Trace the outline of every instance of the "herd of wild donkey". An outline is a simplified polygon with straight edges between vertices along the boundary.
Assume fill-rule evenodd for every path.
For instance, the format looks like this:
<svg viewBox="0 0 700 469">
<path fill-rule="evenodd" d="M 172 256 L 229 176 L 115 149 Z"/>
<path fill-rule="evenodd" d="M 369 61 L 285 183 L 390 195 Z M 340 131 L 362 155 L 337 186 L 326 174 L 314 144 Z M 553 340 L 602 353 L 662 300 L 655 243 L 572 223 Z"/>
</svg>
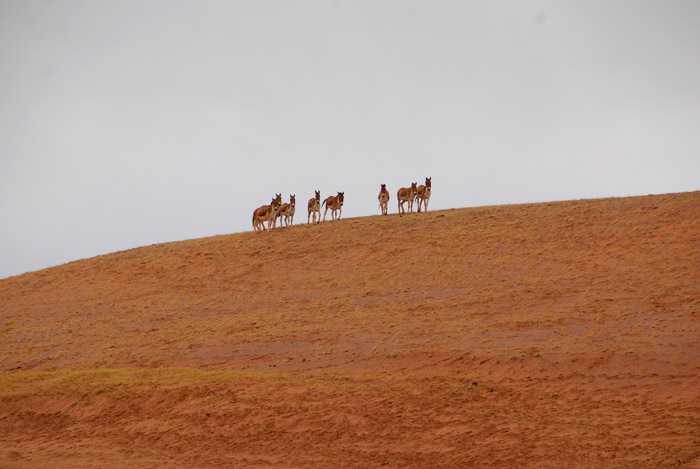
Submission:
<svg viewBox="0 0 700 469">
<path fill-rule="evenodd" d="M 268 222 L 268 229 L 275 228 L 277 219 L 281 218 L 280 225 L 292 226 L 295 212 L 295 195 L 290 195 L 290 202 L 282 204 L 281 194 L 276 194 L 269 205 L 264 205 L 254 210 L 252 220 L 254 231 L 265 231 L 264 221 Z M 409 188 L 400 188 L 397 193 L 399 215 L 405 213 L 404 203 L 408 204 L 408 211 L 412 213 L 414 201 L 418 202 L 417 212 L 421 212 L 421 203 L 426 213 L 428 209 L 428 204 L 431 194 L 431 177 L 425 179 L 425 185 L 418 186 L 414 181 Z M 336 196 L 329 196 L 323 201 L 325 205 L 324 222 L 329 209 L 331 210 L 332 220 L 336 220 L 336 211 L 338 220 L 342 214 L 342 208 L 344 201 L 344 192 L 338 192 Z M 317 223 L 321 221 L 320 212 L 321 206 L 320 191 L 315 191 L 315 197 L 308 200 L 308 212 L 307 223 Z M 388 203 L 390 196 L 385 184 L 382 183 L 378 198 L 382 215 L 388 215 Z"/>
</svg>

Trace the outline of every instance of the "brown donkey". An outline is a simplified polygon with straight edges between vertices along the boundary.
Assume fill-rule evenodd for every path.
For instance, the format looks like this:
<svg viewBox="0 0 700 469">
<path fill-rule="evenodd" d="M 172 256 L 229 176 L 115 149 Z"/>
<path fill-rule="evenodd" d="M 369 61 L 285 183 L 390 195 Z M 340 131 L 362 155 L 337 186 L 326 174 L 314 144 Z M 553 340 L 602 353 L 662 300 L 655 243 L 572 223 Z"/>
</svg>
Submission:
<svg viewBox="0 0 700 469">
<path fill-rule="evenodd" d="M 412 183 L 410 188 L 400 188 L 397 193 L 398 203 L 398 210 L 400 215 L 405 212 L 403 205 L 404 203 L 408 203 L 409 212 L 412 212 L 413 208 L 413 204 L 415 197 L 417 189 L 417 183 Z"/>
<path fill-rule="evenodd" d="M 280 193 L 275 195 L 275 200 L 276 200 L 279 207 L 280 209 L 282 205 L 282 194 Z M 272 221 L 272 228 L 275 228 L 277 220 L 280 216 L 280 214 L 279 209 L 276 215 Z M 281 223 L 282 223 L 280 220 L 280 227 L 282 226 Z"/>
<path fill-rule="evenodd" d="M 295 195 L 290 194 L 290 202 L 288 203 L 281 204 L 279 213 L 281 218 L 281 223 L 280 221 L 281 227 L 284 221 L 285 226 L 289 226 L 293 224 L 293 219 L 295 212 Z"/>
<path fill-rule="evenodd" d="M 386 184 L 381 184 L 381 188 L 378 197 L 379 202 L 382 213 L 382 215 L 388 215 L 388 202 L 390 198 L 388 190 L 386 188 Z"/>
<path fill-rule="evenodd" d="M 429 211 L 428 210 L 428 204 L 431 194 L 431 178 L 427 177 L 424 185 L 418 186 L 416 194 L 416 198 L 418 205 L 417 211 L 420 213 L 421 211 L 421 203 L 423 203 L 425 212 Z"/>
<path fill-rule="evenodd" d="M 313 223 L 320 223 L 320 210 L 321 206 L 320 195 L 320 191 L 315 191 L 315 197 L 308 200 L 308 209 L 307 224 L 311 218 L 313 212 Z M 316 217 L 318 213 L 318 222 Z"/>
<path fill-rule="evenodd" d="M 339 220 L 342 214 L 342 208 L 344 201 L 344 192 L 338 192 L 336 196 L 330 196 L 324 200 L 323 204 L 327 205 L 326 206 L 323 219 L 325 222 L 326 215 L 329 208 L 331 209 L 332 219 L 337 220 L 335 215 L 336 211 L 340 211 L 337 218 Z"/>
<path fill-rule="evenodd" d="M 273 198 L 270 205 L 264 205 L 254 210 L 252 220 L 254 231 L 265 231 L 264 222 L 268 221 L 268 229 L 272 229 L 275 220 L 278 215 L 280 206 L 277 198 Z"/>
</svg>

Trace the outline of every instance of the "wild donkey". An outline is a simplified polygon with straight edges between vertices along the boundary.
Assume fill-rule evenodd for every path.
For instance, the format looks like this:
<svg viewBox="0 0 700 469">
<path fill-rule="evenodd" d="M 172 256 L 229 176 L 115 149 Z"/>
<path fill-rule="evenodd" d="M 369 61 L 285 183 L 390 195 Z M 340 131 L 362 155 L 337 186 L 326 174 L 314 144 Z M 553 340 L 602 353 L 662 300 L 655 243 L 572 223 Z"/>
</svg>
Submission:
<svg viewBox="0 0 700 469">
<path fill-rule="evenodd" d="M 383 215 L 388 215 L 388 202 L 390 198 L 388 190 L 386 188 L 386 184 L 381 184 L 381 187 L 378 198 L 381 210 Z"/>
<path fill-rule="evenodd" d="M 416 197 L 418 205 L 417 211 L 420 213 L 421 211 L 421 203 L 423 203 L 425 212 L 429 211 L 428 210 L 428 204 L 431 194 L 431 178 L 427 177 L 424 185 L 420 185 L 417 189 Z"/>
<path fill-rule="evenodd" d="M 409 212 L 412 212 L 413 208 L 413 204 L 415 197 L 417 189 L 417 182 L 412 183 L 410 188 L 400 188 L 397 193 L 398 203 L 398 210 L 400 215 L 405 212 L 403 205 L 404 203 L 408 203 Z"/>
<path fill-rule="evenodd" d="M 275 195 L 275 199 L 277 202 L 280 209 L 281 209 L 282 203 L 282 194 L 280 193 Z M 276 215 L 272 221 L 272 228 L 275 228 L 277 220 L 280 216 L 280 214 L 279 209 Z M 282 223 L 280 220 L 280 226 L 282 226 L 281 223 Z"/>
<path fill-rule="evenodd" d="M 339 213 L 337 219 L 340 219 L 342 212 L 342 208 L 344 201 L 344 192 L 338 192 L 336 196 L 330 196 L 324 200 L 323 204 L 327 205 L 326 206 L 323 219 L 325 222 L 326 215 L 329 208 L 331 209 L 332 219 L 335 220 L 336 218 L 335 214 L 337 210 Z"/>
<path fill-rule="evenodd" d="M 321 218 L 320 215 L 321 202 L 320 199 L 320 191 L 315 191 L 315 197 L 308 200 L 308 209 L 307 224 L 311 218 L 313 212 L 313 223 L 319 223 Z M 318 221 L 316 216 L 318 213 Z"/>
<path fill-rule="evenodd" d="M 290 194 L 290 202 L 288 203 L 281 204 L 279 213 L 282 220 L 280 223 L 284 222 L 285 226 L 289 226 L 293 223 L 293 219 L 295 212 L 295 195 Z"/>
<path fill-rule="evenodd" d="M 264 222 L 268 221 L 268 229 L 272 229 L 275 220 L 278 215 L 280 206 L 277 199 L 273 198 L 270 205 L 264 205 L 254 210 L 252 220 L 254 231 L 265 231 Z"/>
</svg>

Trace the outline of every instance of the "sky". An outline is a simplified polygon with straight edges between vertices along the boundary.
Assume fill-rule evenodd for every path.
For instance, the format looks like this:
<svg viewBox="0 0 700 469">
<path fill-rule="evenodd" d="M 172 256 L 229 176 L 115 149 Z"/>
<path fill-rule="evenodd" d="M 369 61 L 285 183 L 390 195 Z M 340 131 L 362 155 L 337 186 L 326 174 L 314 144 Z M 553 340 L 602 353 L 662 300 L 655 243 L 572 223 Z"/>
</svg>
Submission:
<svg viewBox="0 0 700 469">
<path fill-rule="evenodd" d="M 345 191 L 344 217 L 379 215 L 377 196 L 383 182 L 391 192 L 390 213 L 396 213 L 396 190 L 432 177 L 431 210 L 477 206 L 694 191 L 700 189 L 700 4 L 695 0 L 410 1 L 188 0 L 0 0 L 0 278 L 139 246 L 252 230 L 251 212 L 279 193 L 298 197 L 295 224 L 306 223 L 306 201 L 319 189 L 323 197 Z"/>
</svg>

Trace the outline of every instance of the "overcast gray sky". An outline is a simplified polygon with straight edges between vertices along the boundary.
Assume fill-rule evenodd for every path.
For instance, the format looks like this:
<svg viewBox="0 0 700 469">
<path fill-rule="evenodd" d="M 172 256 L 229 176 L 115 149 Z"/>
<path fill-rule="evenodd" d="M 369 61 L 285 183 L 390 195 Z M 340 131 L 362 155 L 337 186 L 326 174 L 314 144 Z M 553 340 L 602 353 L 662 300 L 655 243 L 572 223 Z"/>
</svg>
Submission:
<svg viewBox="0 0 700 469">
<path fill-rule="evenodd" d="M 0 278 L 88 257 L 149 244 L 251 230 L 251 211 L 278 193 L 298 195 L 297 223 L 306 223 L 305 203 L 320 188 L 323 197 L 345 190 L 344 217 L 380 214 L 376 198 L 380 183 L 386 183 L 392 195 L 389 213 L 396 213 L 395 190 L 431 175 L 433 183 L 432 209 L 700 190 L 700 2 L 695 0 L 505 1 L 346 1 L 0 0 Z"/>
</svg>

